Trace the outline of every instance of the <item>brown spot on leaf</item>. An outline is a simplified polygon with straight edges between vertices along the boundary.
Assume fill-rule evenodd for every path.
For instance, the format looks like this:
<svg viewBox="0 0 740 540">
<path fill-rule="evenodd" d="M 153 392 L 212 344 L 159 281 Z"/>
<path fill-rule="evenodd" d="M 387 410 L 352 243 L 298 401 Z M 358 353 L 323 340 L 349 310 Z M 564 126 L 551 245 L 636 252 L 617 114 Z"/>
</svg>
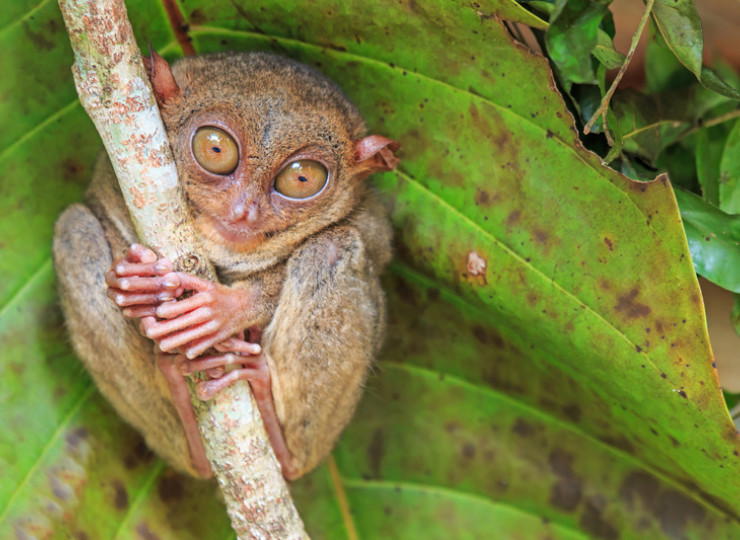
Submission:
<svg viewBox="0 0 740 540">
<path fill-rule="evenodd" d="M 513 210 L 509 215 L 507 219 L 507 226 L 512 227 L 514 226 L 520 221 L 521 213 L 519 210 Z"/>
<path fill-rule="evenodd" d="M 654 512 L 660 524 L 661 529 L 669 538 L 685 538 L 685 529 L 688 521 L 693 521 L 699 523 L 705 519 L 705 509 L 696 502 L 679 492 L 671 489 L 663 492 L 655 503 Z"/>
<path fill-rule="evenodd" d="M 614 246 L 613 242 L 610 238 L 606 237 L 605 236 L 603 240 L 606 245 L 610 251 L 613 251 L 614 250 Z"/>
<path fill-rule="evenodd" d="M 629 509 L 633 510 L 637 509 L 637 505 L 638 499 L 644 508 L 649 508 L 661 489 L 658 480 L 651 475 L 642 471 L 636 471 L 629 474 L 624 480 L 619 492 L 619 496 L 626 504 Z"/>
<path fill-rule="evenodd" d="M 158 493 L 162 501 L 170 503 L 175 501 L 183 497 L 184 491 L 182 479 L 178 474 L 172 473 L 161 477 L 158 483 Z"/>
<path fill-rule="evenodd" d="M 581 499 L 582 488 L 581 485 L 581 480 L 574 472 L 572 468 L 572 463 L 573 459 L 572 455 L 561 449 L 556 449 L 549 455 L 549 461 L 552 472 L 558 477 L 558 481 L 552 488 L 550 492 L 550 503 L 558 508 L 569 512 L 575 510 Z"/>
<path fill-rule="evenodd" d="M 154 457 L 154 455 L 140 436 L 136 435 L 137 438 L 135 443 L 126 455 L 123 460 L 125 468 L 130 470 L 135 468 L 140 465 L 150 462 Z"/>
<path fill-rule="evenodd" d="M 567 418 L 574 422 L 578 422 L 581 417 L 581 410 L 579 406 L 575 404 L 571 404 L 564 407 L 563 412 Z"/>
<path fill-rule="evenodd" d="M 547 232 L 541 229 L 534 229 L 533 234 L 533 236 L 536 242 L 543 245 L 547 243 L 549 239 L 549 236 Z"/>
<path fill-rule="evenodd" d="M 381 464 L 384 456 L 385 446 L 384 433 L 382 428 L 377 428 L 374 432 L 371 440 L 368 446 L 367 451 L 370 467 L 374 478 L 381 478 Z"/>
<path fill-rule="evenodd" d="M 649 306 L 640 303 L 636 301 L 639 291 L 637 288 L 633 288 L 627 293 L 621 296 L 617 297 L 617 303 L 614 310 L 622 314 L 628 319 L 633 319 L 646 316 L 650 314 L 652 310 Z"/>
<path fill-rule="evenodd" d="M 513 433 L 525 438 L 530 436 L 534 433 L 535 429 L 532 425 L 521 418 L 518 418 L 514 424 L 511 429 Z"/>
<path fill-rule="evenodd" d="M 619 536 L 617 529 L 610 523 L 603 518 L 603 513 L 606 506 L 606 500 L 601 496 L 597 495 L 588 498 L 585 502 L 584 509 L 580 521 L 580 525 L 589 533 L 591 538 L 610 540 L 616 540 Z"/>
<path fill-rule="evenodd" d="M 474 197 L 475 204 L 478 205 L 488 206 L 491 202 L 491 198 L 490 193 L 477 187 L 476 193 Z"/>
<path fill-rule="evenodd" d="M 473 335 L 480 343 L 485 345 L 492 344 L 497 348 L 500 349 L 504 348 L 505 343 L 501 335 L 494 328 L 488 328 L 478 325 L 473 325 L 471 328 Z"/>
<path fill-rule="evenodd" d="M 69 446 L 73 448 L 77 448 L 88 436 L 88 430 L 84 427 L 80 427 L 67 434 L 66 439 Z"/>
<path fill-rule="evenodd" d="M 463 458 L 468 459 L 472 459 L 476 454 L 476 449 L 474 445 L 470 443 L 466 443 L 462 448 L 462 454 Z"/>
<path fill-rule="evenodd" d="M 136 530 L 137 534 L 141 540 L 160 540 L 160 537 L 151 531 L 146 523 L 141 523 L 136 526 Z"/>
<path fill-rule="evenodd" d="M 113 489 L 113 501 L 114 507 L 118 510 L 124 510 L 128 507 L 129 501 L 127 490 L 120 480 L 113 480 L 111 484 Z"/>
</svg>

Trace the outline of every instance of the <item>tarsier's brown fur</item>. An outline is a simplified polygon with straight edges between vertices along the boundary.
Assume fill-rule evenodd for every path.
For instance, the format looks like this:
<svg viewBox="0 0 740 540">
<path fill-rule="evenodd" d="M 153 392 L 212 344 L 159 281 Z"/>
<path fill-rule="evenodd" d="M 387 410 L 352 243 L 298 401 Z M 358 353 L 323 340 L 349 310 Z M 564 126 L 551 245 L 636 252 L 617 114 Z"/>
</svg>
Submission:
<svg viewBox="0 0 740 540">
<path fill-rule="evenodd" d="M 356 163 L 356 142 L 365 134 L 361 116 L 332 82 L 301 64 L 270 55 L 230 53 L 184 59 L 171 69 L 180 93 L 162 101 L 161 109 L 198 235 L 223 284 L 254 291 L 249 303 L 233 313 L 234 332 L 255 326 L 264 328 L 261 344 L 271 375 L 275 407 L 292 460 L 293 478 L 308 471 L 327 455 L 353 413 L 373 357 L 381 344 L 385 324 L 384 299 L 377 276 L 389 260 L 391 234 L 383 208 L 363 178 L 375 170 L 393 168 Z M 166 383 L 154 362 L 154 342 L 143 336 L 136 319 L 124 318 L 119 307 L 106 297 L 105 273 L 137 238 L 107 157 L 99 159 L 84 203 L 68 207 L 57 223 L 53 250 L 62 302 L 75 348 L 103 393 L 123 417 L 143 434 L 151 448 L 180 470 L 196 475 L 182 428 Z M 241 180 L 217 188 L 204 181 L 189 152 L 194 125 L 217 125 L 224 119 L 238 136 L 245 165 Z M 284 205 L 265 196 L 280 166 L 309 147 L 331 165 L 331 181 L 317 200 Z M 241 219 L 249 211 L 251 236 L 229 241 L 218 231 L 217 219 Z"/>
</svg>

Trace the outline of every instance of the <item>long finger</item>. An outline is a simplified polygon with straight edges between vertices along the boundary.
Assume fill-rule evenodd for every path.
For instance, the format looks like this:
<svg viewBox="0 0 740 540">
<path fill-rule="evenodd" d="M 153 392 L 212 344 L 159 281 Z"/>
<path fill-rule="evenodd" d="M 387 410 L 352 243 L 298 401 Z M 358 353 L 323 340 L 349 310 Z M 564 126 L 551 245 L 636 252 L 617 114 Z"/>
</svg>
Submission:
<svg viewBox="0 0 740 540">
<path fill-rule="evenodd" d="M 110 287 L 116 288 L 125 291 L 148 292 L 165 292 L 162 290 L 168 290 L 173 291 L 180 287 L 180 282 L 177 273 L 170 273 L 165 276 L 152 278 L 131 276 L 125 277 L 120 277 L 111 271 L 106 274 L 105 278 L 106 284 Z"/>
<path fill-rule="evenodd" d="M 187 290 L 195 290 L 201 292 L 213 290 L 215 286 L 212 282 L 183 272 L 178 272 L 182 286 Z"/>
<path fill-rule="evenodd" d="M 209 321 L 213 316 L 213 311 L 209 308 L 200 308 L 175 319 L 159 322 L 150 329 L 146 335 L 152 339 L 155 339 L 185 330 L 196 325 Z"/>
<path fill-rule="evenodd" d="M 109 288 L 106 292 L 107 296 L 116 303 L 119 307 L 127 307 L 141 304 L 142 305 L 153 305 L 160 304 L 161 302 L 174 299 L 170 293 L 146 294 L 129 293 L 116 289 Z"/>
<path fill-rule="evenodd" d="M 150 263 L 156 262 L 157 256 L 155 252 L 148 248 L 138 243 L 134 243 L 128 248 L 126 255 L 126 259 L 131 262 Z"/>
<path fill-rule="evenodd" d="M 157 313 L 158 318 L 171 319 L 195 310 L 211 302 L 213 299 L 210 293 L 198 293 L 188 298 L 171 303 L 164 304 L 159 307 Z"/>
<path fill-rule="evenodd" d="M 194 341 L 212 334 L 217 330 L 220 324 L 218 321 L 209 321 L 195 327 L 172 335 L 163 339 L 159 343 L 161 351 L 170 351 Z M 191 359 L 195 357 L 191 355 L 189 348 L 185 354 Z"/>
<path fill-rule="evenodd" d="M 222 352 L 236 352 L 249 355 L 255 355 L 260 353 L 262 349 L 260 345 L 256 343 L 252 343 L 232 337 L 231 337 L 215 345 L 216 349 Z"/>
<path fill-rule="evenodd" d="M 139 276 L 149 276 L 164 275 L 173 271 L 172 264 L 168 259 L 162 259 L 152 263 L 134 263 L 123 260 L 117 262 L 112 270 L 119 276 L 130 276 L 134 275 Z"/>
<path fill-rule="evenodd" d="M 194 360 L 188 360 L 179 367 L 180 371 L 183 375 L 189 375 L 195 372 L 210 370 L 214 368 L 230 366 L 231 365 L 242 364 L 248 359 L 241 355 L 233 353 L 228 353 L 220 355 L 211 355 L 198 358 Z"/>
<path fill-rule="evenodd" d="M 156 307 L 152 305 L 138 305 L 125 308 L 122 311 L 123 315 L 127 317 L 136 318 L 151 317 L 155 316 L 156 312 Z"/>
</svg>

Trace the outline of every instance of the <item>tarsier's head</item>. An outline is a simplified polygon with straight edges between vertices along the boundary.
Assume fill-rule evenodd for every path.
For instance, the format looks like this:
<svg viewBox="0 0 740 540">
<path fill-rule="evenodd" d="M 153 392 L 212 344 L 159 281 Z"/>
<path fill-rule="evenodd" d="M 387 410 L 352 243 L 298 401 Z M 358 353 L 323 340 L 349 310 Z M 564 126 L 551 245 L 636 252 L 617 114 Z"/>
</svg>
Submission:
<svg viewBox="0 0 740 540">
<path fill-rule="evenodd" d="M 223 246 L 233 253 L 252 254 L 289 250 L 308 236 L 348 215 L 361 197 L 365 178 L 371 173 L 396 168 L 398 143 L 380 136 L 364 136 L 364 123 L 358 112 L 334 83 L 309 67 L 287 59 L 262 53 L 227 53 L 188 58 L 175 63 L 172 68 L 155 53 L 150 63 L 151 80 L 174 151 L 177 165 L 193 214 L 196 229 L 205 242 Z"/>
</svg>

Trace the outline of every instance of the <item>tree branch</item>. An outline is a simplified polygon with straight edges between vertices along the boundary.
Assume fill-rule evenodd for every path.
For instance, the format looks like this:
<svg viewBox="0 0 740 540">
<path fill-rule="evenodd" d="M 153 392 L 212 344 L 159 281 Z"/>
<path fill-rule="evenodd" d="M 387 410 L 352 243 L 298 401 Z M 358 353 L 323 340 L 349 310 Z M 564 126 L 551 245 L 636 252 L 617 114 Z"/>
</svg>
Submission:
<svg viewBox="0 0 740 540">
<path fill-rule="evenodd" d="M 74 79 L 81 102 L 98 129 L 111 160 L 137 232 L 142 242 L 172 260 L 177 268 L 196 273 L 215 281 L 215 272 L 200 250 L 186 207 L 166 133 L 131 28 L 123 0 L 58 0 L 75 54 Z M 223 493 L 237 538 L 307 538 L 270 445 L 248 384 L 243 381 L 221 392 L 211 401 L 204 403 L 195 396 L 194 383 L 190 380 L 191 397 L 209 461 Z"/>
</svg>

